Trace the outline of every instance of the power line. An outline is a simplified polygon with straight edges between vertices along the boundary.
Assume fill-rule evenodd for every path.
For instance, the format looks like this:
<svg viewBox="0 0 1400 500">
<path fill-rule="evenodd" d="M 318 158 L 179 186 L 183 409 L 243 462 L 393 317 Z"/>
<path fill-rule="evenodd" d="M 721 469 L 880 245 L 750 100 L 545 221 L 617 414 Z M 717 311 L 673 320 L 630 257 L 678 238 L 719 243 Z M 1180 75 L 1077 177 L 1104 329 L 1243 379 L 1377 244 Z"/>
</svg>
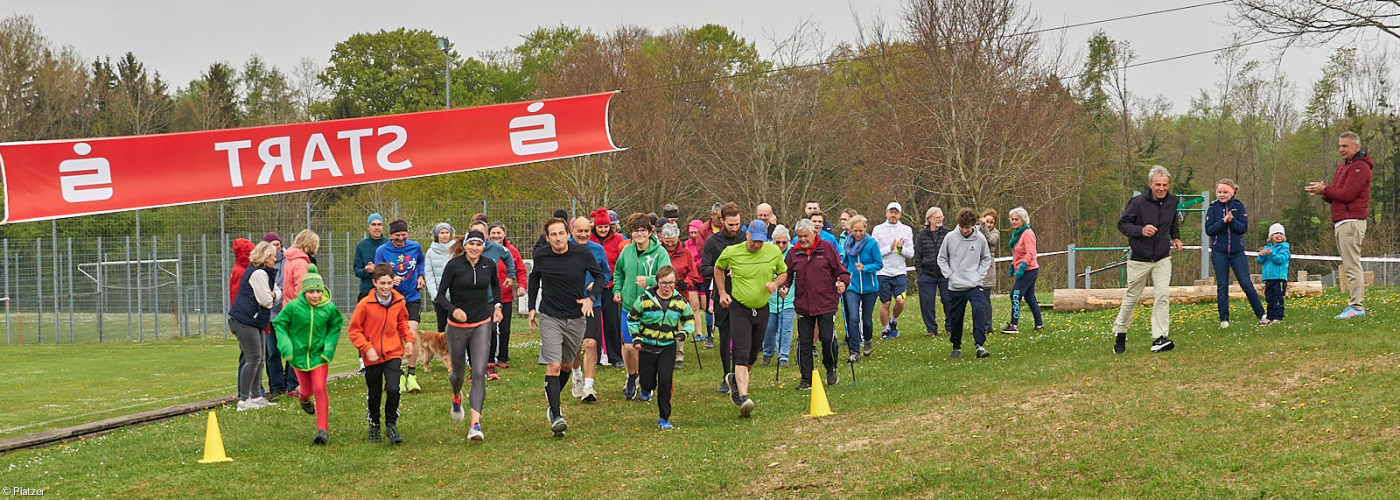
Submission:
<svg viewBox="0 0 1400 500">
<path fill-rule="evenodd" d="M 763 75 L 780 72 L 853 62 L 882 57 L 892 57 L 925 50 L 924 46 L 912 49 L 803 64 L 764 70 L 663 84 L 621 90 L 620 92 L 632 92 L 668 88 L 738 78 Z M 1024 36 L 1107 23 L 1193 9 L 1203 7 L 1229 3 L 1230 0 L 1217 0 L 1209 2 L 1090 21 L 1008 34 L 964 41 L 948 44 L 945 48 L 1015 37 Z"/>
<path fill-rule="evenodd" d="M 1286 39 L 1291 37 L 1287 35 L 1258 40 L 1184 54 L 1124 65 L 1116 68 L 1125 70 L 1139 67 L 1209 54 Z M 1012 87 L 1003 87 L 975 92 L 951 95 L 927 100 L 880 107 L 866 110 L 819 117 L 814 119 L 834 119 L 886 110 L 958 99 L 1003 91 Z M 1061 81 L 1072 80 L 1086 75 L 1090 72 L 1086 71 L 1060 78 Z"/>
</svg>

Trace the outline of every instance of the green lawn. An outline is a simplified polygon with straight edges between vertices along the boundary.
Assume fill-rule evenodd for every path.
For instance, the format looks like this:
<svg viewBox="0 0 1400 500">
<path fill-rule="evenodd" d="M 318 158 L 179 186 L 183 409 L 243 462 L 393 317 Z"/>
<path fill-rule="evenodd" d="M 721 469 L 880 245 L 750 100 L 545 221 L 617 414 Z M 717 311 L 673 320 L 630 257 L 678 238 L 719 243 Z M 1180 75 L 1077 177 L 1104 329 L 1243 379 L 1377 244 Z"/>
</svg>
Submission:
<svg viewBox="0 0 1400 500">
<path fill-rule="evenodd" d="M 468 443 L 465 426 L 449 420 L 445 372 L 423 376 L 425 393 L 406 396 L 400 426 L 408 442 L 397 448 L 363 441 L 363 380 L 351 379 L 331 384 L 331 446 L 312 447 L 313 418 L 288 404 L 252 412 L 218 412 L 231 464 L 200 465 L 207 413 L 114 432 L 97 438 L 0 457 L 5 486 L 47 488 L 47 494 L 129 497 L 246 496 L 383 497 L 457 497 L 482 491 L 505 497 L 616 494 L 626 497 L 812 496 L 1145 497 L 1339 496 L 1386 497 L 1400 487 L 1394 395 L 1400 387 L 1393 326 L 1400 289 L 1368 290 L 1369 317 L 1342 323 L 1329 318 L 1345 305 L 1341 294 L 1293 300 L 1285 324 L 1262 328 L 1245 321 L 1219 331 L 1213 304 L 1177 306 L 1173 315 L 1174 352 L 1147 353 L 1146 309 L 1141 309 L 1125 356 L 1111 355 L 1110 312 L 1048 314 L 1046 332 L 991 336 L 989 360 L 967 357 L 949 362 L 947 343 L 920 336 L 916 307 L 906 312 L 901 338 L 876 344 L 876 356 L 857 364 L 857 384 L 842 363 L 840 384 L 826 389 L 836 416 L 806 419 L 808 394 L 794 391 L 795 369 L 773 383 L 773 367 L 757 369 L 752 394 L 759 406 L 752 419 L 739 419 L 733 404 L 713 391 L 719 377 L 716 350 L 704 351 L 705 371 L 697 370 L 693 354 L 678 377 L 673 433 L 656 432 L 654 406 L 621 400 L 619 370 L 599 370 L 602 401 L 592 406 L 566 399 L 570 436 L 554 440 L 546 428 L 540 369 L 528 363 L 536 349 L 527 335 L 517 340 L 514 365 L 488 387 L 484 443 Z M 0 350 L 0 363 L 27 376 L 22 392 L 8 380 L 0 412 L 6 423 L 80 411 L 70 407 L 46 413 L 29 407 L 63 403 L 88 385 L 95 392 L 183 380 L 145 393 L 164 395 L 230 386 L 236 346 L 189 339 L 122 346 L 31 346 Z M 194 358 L 178 349 L 215 353 L 170 369 L 170 379 L 150 375 L 145 359 Z M 1005 301 L 998 302 L 997 325 L 1005 321 Z M 90 366 L 59 375 L 62 364 Z M 1243 303 L 1235 303 L 1236 318 L 1249 316 Z M 354 364 L 350 350 L 338 362 Z"/>
</svg>

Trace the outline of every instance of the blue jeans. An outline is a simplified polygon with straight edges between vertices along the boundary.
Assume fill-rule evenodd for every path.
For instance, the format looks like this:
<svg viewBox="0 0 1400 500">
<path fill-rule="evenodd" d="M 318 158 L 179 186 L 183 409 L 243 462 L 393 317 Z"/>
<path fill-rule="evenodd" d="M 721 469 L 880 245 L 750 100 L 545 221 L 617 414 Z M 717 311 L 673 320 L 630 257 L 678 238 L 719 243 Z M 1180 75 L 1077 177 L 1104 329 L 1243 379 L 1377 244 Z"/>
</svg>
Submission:
<svg viewBox="0 0 1400 500">
<path fill-rule="evenodd" d="M 795 314 L 795 309 L 784 309 L 779 313 L 771 314 L 768 321 L 766 334 L 763 343 L 763 353 L 765 357 L 777 356 L 780 361 L 789 359 L 789 355 L 793 330 Z"/>
<path fill-rule="evenodd" d="M 926 328 L 926 333 L 937 333 L 939 329 L 937 319 L 937 303 L 942 302 L 946 318 L 947 305 L 949 300 L 948 280 L 944 278 L 939 278 L 926 274 L 920 274 L 917 279 L 917 283 L 921 315 Z"/>
<path fill-rule="evenodd" d="M 1257 319 L 1261 319 L 1266 315 L 1257 293 L 1251 281 L 1248 259 L 1244 251 L 1230 256 L 1220 252 L 1211 252 L 1211 259 L 1217 285 L 1217 301 L 1218 313 L 1220 321 L 1229 321 L 1229 273 L 1233 271 Z"/>
<path fill-rule="evenodd" d="M 268 383 L 269 389 L 272 393 L 277 394 L 297 391 L 299 383 L 290 364 L 283 361 L 280 355 L 275 334 L 269 333 L 264 335 Z"/>
<path fill-rule="evenodd" d="M 870 342 L 872 338 L 874 306 L 879 292 L 858 293 L 848 288 L 843 294 L 845 301 L 845 317 L 847 325 L 846 341 L 849 349 L 852 354 L 859 352 L 863 342 Z"/>
</svg>

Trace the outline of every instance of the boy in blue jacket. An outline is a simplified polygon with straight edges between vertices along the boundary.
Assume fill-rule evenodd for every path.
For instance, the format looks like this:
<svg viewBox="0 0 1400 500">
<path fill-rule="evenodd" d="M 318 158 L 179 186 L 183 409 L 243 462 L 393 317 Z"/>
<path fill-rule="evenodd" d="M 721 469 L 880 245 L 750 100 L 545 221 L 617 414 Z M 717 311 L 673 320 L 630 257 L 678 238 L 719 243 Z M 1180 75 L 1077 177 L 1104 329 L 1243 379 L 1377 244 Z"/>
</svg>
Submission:
<svg viewBox="0 0 1400 500">
<path fill-rule="evenodd" d="M 1290 256 L 1290 246 L 1286 239 L 1284 226 L 1278 223 L 1274 223 L 1269 228 L 1269 243 L 1258 250 L 1257 261 L 1261 264 L 1262 272 L 1262 278 L 1265 283 L 1265 297 L 1267 305 L 1267 312 L 1259 324 L 1266 325 L 1280 322 L 1284 316 L 1284 303 L 1287 286 Z"/>
</svg>

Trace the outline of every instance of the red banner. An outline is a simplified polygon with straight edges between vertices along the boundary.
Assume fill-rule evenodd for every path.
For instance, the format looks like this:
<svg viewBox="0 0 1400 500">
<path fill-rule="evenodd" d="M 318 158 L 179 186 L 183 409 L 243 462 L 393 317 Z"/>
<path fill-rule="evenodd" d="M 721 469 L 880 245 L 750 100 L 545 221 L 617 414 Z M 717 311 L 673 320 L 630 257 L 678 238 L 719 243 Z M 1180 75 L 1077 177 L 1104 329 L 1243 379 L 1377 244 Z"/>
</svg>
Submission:
<svg viewBox="0 0 1400 500">
<path fill-rule="evenodd" d="M 459 109 L 297 124 L 159 135 L 0 144 L 0 167 L 3 171 L 6 223 L 32 221 L 320 189 L 473 170 L 617 151 L 610 137 L 607 112 L 612 93 Z"/>
</svg>

